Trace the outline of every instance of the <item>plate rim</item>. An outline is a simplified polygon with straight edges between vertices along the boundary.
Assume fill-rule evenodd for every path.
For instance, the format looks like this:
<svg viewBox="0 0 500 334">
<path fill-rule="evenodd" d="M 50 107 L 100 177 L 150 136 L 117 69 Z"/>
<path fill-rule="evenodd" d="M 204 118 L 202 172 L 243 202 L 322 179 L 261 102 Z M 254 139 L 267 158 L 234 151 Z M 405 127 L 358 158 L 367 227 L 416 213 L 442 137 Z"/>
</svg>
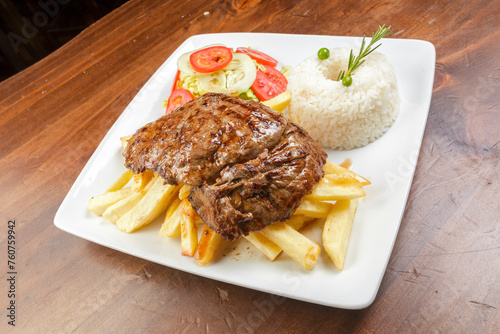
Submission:
<svg viewBox="0 0 500 334">
<path fill-rule="evenodd" d="M 219 281 L 272 294 L 316 304 L 332 307 L 348 309 L 362 309 L 367 307 L 372 304 L 376 297 L 380 287 L 381 282 L 385 274 L 401 224 L 406 206 L 418 161 L 414 164 L 409 183 L 405 195 L 404 202 L 400 210 L 396 231 L 391 239 L 390 250 L 384 264 L 383 269 L 375 288 L 370 296 L 366 296 L 363 302 L 354 303 L 352 304 L 326 303 L 315 300 L 301 298 L 295 295 L 286 293 L 282 291 L 278 292 L 258 287 L 241 284 L 232 280 L 213 277 L 196 271 L 170 264 L 166 264 L 147 257 L 142 257 L 135 254 L 122 247 L 117 247 L 109 243 L 95 240 L 95 238 L 83 236 L 73 229 L 68 225 L 64 224 L 63 209 L 69 200 L 70 194 L 73 194 L 103 149 L 107 142 L 120 125 L 122 121 L 131 110 L 130 105 L 132 105 L 137 96 L 141 93 L 157 73 L 178 54 L 181 47 L 194 40 L 208 36 L 212 37 L 223 36 L 229 37 L 244 36 L 264 37 L 277 36 L 281 37 L 322 38 L 340 38 L 349 40 L 362 37 L 354 36 L 342 36 L 322 35 L 249 32 L 231 32 L 227 33 L 212 33 L 192 35 L 183 41 L 167 58 L 158 68 L 143 86 L 127 106 L 109 129 L 81 171 L 63 200 L 56 213 L 54 219 L 54 225 L 61 230 L 83 239 L 121 252 L 142 259 L 153 262 L 178 270 Z M 432 97 L 433 79 L 426 88 L 428 91 L 426 94 L 427 98 L 423 107 L 425 114 L 422 127 L 418 136 L 418 153 L 421 148 L 431 104 Z M 400 43 L 401 41 L 417 43 L 430 51 L 431 57 L 426 61 L 431 61 L 432 65 L 432 78 L 435 73 L 436 52 L 433 44 L 424 40 L 390 38 L 391 43 Z"/>
</svg>

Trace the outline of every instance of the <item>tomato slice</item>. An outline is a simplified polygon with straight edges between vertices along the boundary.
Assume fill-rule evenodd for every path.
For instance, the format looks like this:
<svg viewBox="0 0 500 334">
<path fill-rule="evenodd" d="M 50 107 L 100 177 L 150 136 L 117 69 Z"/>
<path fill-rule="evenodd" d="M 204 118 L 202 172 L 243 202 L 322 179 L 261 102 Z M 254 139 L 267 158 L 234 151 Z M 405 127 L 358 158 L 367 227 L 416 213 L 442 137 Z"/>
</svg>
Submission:
<svg viewBox="0 0 500 334">
<path fill-rule="evenodd" d="M 174 84 L 172 88 L 172 92 L 176 89 L 181 88 L 180 85 L 180 72 L 178 69 L 176 76 L 174 80 Z"/>
<path fill-rule="evenodd" d="M 231 49 L 221 46 L 213 46 L 195 52 L 190 55 L 190 61 L 191 65 L 195 71 L 202 73 L 208 73 L 213 72 L 219 70 L 223 68 L 230 63 L 233 57 Z"/>
<path fill-rule="evenodd" d="M 238 47 L 236 51 L 238 53 L 242 53 L 246 54 L 259 63 L 263 65 L 266 65 L 274 67 L 278 64 L 277 60 L 271 57 L 266 54 L 256 50 L 251 49 L 244 47 Z"/>
<path fill-rule="evenodd" d="M 184 89 L 174 89 L 171 94 L 168 100 L 166 111 L 166 115 L 167 114 L 181 106 L 186 103 L 190 101 L 194 98 L 193 94 L 188 90 Z"/>
<path fill-rule="evenodd" d="M 282 93 L 286 91 L 288 82 L 284 75 L 280 72 L 274 68 L 266 65 L 264 65 L 266 72 L 258 70 L 256 79 L 251 87 L 255 94 L 261 101 L 265 101 L 269 100 Z"/>
</svg>

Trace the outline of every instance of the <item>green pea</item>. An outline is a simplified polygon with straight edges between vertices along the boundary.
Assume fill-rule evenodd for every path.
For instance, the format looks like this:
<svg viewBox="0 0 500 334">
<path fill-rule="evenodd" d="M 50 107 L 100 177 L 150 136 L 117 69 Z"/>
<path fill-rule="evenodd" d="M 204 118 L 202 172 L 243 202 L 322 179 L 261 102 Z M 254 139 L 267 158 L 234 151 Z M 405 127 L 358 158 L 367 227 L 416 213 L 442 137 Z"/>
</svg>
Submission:
<svg viewBox="0 0 500 334">
<path fill-rule="evenodd" d="M 328 48 L 321 48 L 318 52 L 318 58 L 322 60 L 329 58 L 330 52 Z"/>
<path fill-rule="evenodd" d="M 352 83 L 352 78 L 351 76 L 347 76 L 342 79 L 342 84 L 347 87 L 349 87 Z"/>
</svg>

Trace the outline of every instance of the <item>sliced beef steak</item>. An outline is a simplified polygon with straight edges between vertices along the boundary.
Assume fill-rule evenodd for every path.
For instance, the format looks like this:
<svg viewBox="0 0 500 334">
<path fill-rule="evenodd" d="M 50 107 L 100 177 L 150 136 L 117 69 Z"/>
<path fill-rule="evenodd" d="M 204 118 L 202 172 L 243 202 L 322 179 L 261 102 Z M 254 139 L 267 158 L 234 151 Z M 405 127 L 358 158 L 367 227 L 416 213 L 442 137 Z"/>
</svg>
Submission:
<svg viewBox="0 0 500 334">
<path fill-rule="evenodd" d="M 126 167 L 135 173 L 151 170 L 159 174 L 170 184 L 182 183 L 194 186 L 188 199 L 206 224 L 228 240 L 234 240 L 253 231 L 258 231 L 275 222 L 287 220 L 300 204 L 303 197 L 311 192 L 313 187 L 324 175 L 322 168 L 326 161 L 326 155 L 300 127 L 288 122 L 284 116 L 259 103 L 221 94 L 207 94 L 189 102 L 183 106 L 138 130 L 129 141 L 124 154 Z"/>
<path fill-rule="evenodd" d="M 324 174 L 323 169 L 327 155 L 318 147 L 304 130 L 292 123 L 288 123 L 284 133 L 277 145 L 270 150 L 265 149 L 256 159 L 224 168 L 214 184 L 204 183 L 200 186 L 194 188 L 190 195 L 189 199 L 193 207 L 204 221 L 208 225 L 227 240 L 234 240 L 253 231 L 258 231 L 276 222 L 287 220 L 300 204 L 303 197 L 311 192 L 314 185 L 320 181 Z"/>
<path fill-rule="evenodd" d="M 272 149 L 279 142 L 287 123 L 286 117 L 259 103 L 225 95 L 210 93 L 191 101 L 176 110 L 141 128 L 132 136 L 124 153 L 126 167 L 135 173 L 140 173 L 146 170 L 154 171 L 171 184 L 181 183 L 196 186 L 206 181 L 213 182 L 224 167 L 251 160 L 267 149 Z"/>
</svg>

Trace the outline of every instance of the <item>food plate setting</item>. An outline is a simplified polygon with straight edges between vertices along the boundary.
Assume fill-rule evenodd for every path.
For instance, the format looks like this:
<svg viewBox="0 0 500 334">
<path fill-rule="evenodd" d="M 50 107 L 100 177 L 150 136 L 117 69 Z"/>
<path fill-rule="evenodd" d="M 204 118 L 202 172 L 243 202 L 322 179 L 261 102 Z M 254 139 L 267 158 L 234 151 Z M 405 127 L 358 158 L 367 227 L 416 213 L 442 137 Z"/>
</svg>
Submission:
<svg viewBox="0 0 500 334">
<path fill-rule="evenodd" d="M 359 48 L 363 37 L 351 37 L 250 33 L 200 34 L 188 38 L 162 65 L 141 89 L 106 135 L 71 188 L 55 216 L 55 225 L 66 232 L 107 247 L 176 269 L 216 280 L 308 302 L 347 309 L 360 309 L 369 306 L 375 298 L 388 263 L 404 212 L 418 157 L 430 105 L 435 65 L 435 50 L 431 42 L 385 38 L 377 51 L 385 55 L 392 66 L 397 78 L 401 103 L 399 115 L 392 126 L 383 136 L 363 147 L 349 150 L 326 150 L 329 161 L 339 164 L 348 158 L 352 163 L 351 169 L 371 182 L 365 189 L 367 195 L 360 200 L 354 220 L 344 267 L 341 272 L 336 268 L 323 249 L 314 269 L 307 271 L 284 253 L 274 261 L 269 260 L 244 239 L 226 245 L 212 262 L 201 268 L 192 257 L 181 256 L 180 240 L 161 237 L 157 234 L 162 223 L 159 219 L 133 233 L 123 233 L 114 225 L 88 211 L 89 199 L 105 192 L 110 184 L 126 171 L 120 138 L 133 134 L 138 128 L 166 114 L 163 102 L 169 97 L 177 71 L 177 61 L 181 55 L 211 44 L 222 44 L 232 48 L 251 47 L 270 55 L 279 62 L 279 66 L 296 66 L 305 59 L 316 54 L 320 48 Z M 313 239 L 318 238 L 316 229 L 307 232 Z"/>
</svg>

